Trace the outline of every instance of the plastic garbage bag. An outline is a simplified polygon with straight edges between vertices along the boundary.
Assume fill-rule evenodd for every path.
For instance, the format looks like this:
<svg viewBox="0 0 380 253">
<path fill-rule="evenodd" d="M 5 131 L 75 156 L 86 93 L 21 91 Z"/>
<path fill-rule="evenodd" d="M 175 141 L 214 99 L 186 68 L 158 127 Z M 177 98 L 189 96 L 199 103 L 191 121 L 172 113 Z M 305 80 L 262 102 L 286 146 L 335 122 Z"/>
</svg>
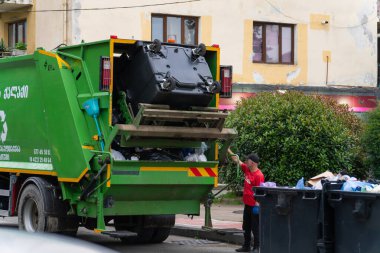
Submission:
<svg viewBox="0 0 380 253">
<path fill-rule="evenodd" d="M 380 193 L 380 185 L 374 185 L 376 186 L 372 189 L 367 192 L 376 193 Z"/>
<path fill-rule="evenodd" d="M 305 187 L 304 182 L 304 178 L 302 177 L 303 178 L 299 179 L 297 183 L 295 188 L 298 189 L 304 189 Z"/>
<path fill-rule="evenodd" d="M 116 150 L 111 149 L 112 158 L 115 160 L 121 160 L 119 161 L 125 160 L 126 160 L 126 159 L 121 152 L 120 152 Z"/>
<path fill-rule="evenodd" d="M 205 142 L 202 142 L 200 148 L 197 148 L 193 151 L 196 152 L 192 154 L 188 154 L 184 159 L 185 161 L 192 162 L 206 162 L 207 160 L 206 156 L 204 154 L 205 150 L 206 152 L 208 148 Z"/>
<path fill-rule="evenodd" d="M 367 191 L 371 191 L 374 187 L 374 185 L 369 183 L 358 181 L 346 181 L 343 185 L 342 190 L 345 191 L 363 192 Z"/>
<path fill-rule="evenodd" d="M 264 187 L 272 187 L 272 188 L 276 187 L 276 183 L 274 182 L 263 182 L 259 184 L 261 185 L 259 186 Z"/>
<path fill-rule="evenodd" d="M 256 206 L 258 205 L 254 206 L 253 206 L 252 210 L 253 214 L 258 215 L 260 211 L 260 206 Z"/>
</svg>

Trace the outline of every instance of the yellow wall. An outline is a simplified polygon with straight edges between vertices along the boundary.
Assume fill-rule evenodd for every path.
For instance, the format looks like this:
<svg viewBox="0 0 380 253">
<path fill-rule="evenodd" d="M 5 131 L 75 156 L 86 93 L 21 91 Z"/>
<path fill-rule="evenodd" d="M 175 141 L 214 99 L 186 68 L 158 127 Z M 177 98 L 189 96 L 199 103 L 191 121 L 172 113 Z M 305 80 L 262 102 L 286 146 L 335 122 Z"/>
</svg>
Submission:
<svg viewBox="0 0 380 253">
<path fill-rule="evenodd" d="M 328 15 L 315 14 L 311 14 L 310 17 L 310 28 L 316 30 L 329 30 L 330 26 L 329 24 L 330 22 L 330 16 Z"/>
<path fill-rule="evenodd" d="M 308 55 L 307 51 L 308 49 L 308 32 L 307 25 L 301 24 L 297 25 L 295 49 L 297 52 L 295 55 L 295 65 L 275 64 L 267 64 L 253 63 L 248 56 L 252 55 L 253 35 L 253 20 L 244 20 L 244 51 L 242 60 L 243 70 L 243 74 L 235 73 L 233 77 L 234 82 L 249 83 L 279 84 L 294 84 L 292 85 L 306 84 L 308 79 Z"/>
<path fill-rule="evenodd" d="M 210 16 L 202 16 L 200 19 L 200 40 L 201 42 L 207 45 L 211 45 L 212 43 L 212 17 Z"/>
<path fill-rule="evenodd" d="M 0 14 L 0 39 L 3 38 L 4 40 L 4 23 L 2 19 L 2 14 Z"/>
<path fill-rule="evenodd" d="M 143 12 L 139 15 L 141 15 L 141 23 L 142 39 L 145 40 L 151 40 L 151 21 L 150 16 L 147 16 L 145 12 Z"/>
</svg>

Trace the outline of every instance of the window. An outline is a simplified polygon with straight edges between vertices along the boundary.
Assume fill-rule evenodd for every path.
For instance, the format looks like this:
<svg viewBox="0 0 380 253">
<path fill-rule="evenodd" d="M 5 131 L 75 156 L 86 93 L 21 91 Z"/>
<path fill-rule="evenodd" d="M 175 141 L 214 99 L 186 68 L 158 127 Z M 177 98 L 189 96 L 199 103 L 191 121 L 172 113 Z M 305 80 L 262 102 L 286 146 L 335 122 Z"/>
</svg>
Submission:
<svg viewBox="0 0 380 253">
<path fill-rule="evenodd" d="M 253 54 L 252 61 L 260 63 L 271 63 L 290 64 L 294 64 L 294 25 L 287 24 L 283 24 L 265 23 L 254 22 L 253 27 Z"/>
<path fill-rule="evenodd" d="M 194 45 L 198 44 L 198 17 L 179 16 L 158 14 L 152 14 L 152 40 L 157 39 L 161 41 L 166 42 L 182 44 L 189 44 Z"/>
<path fill-rule="evenodd" d="M 14 48 L 16 44 L 17 43 L 21 42 L 26 43 L 26 21 L 24 20 L 25 21 L 21 21 L 13 23 L 9 23 L 8 26 L 8 46 L 12 48 Z"/>
</svg>

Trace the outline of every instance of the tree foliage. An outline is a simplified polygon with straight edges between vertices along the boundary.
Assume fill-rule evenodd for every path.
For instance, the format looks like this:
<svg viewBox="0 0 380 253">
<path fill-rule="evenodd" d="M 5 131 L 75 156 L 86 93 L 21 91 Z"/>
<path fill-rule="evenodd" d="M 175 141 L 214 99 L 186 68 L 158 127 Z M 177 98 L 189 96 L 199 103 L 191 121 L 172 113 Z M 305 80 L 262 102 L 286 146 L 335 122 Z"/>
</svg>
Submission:
<svg viewBox="0 0 380 253">
<path fill-rule="evenodd" d="M 291 91 L 284 94 L 278 93 L 260 93 L 255 97 L 244 99 L 238 102 L 236 110 L 228 117 L 226 125 L 235 128 L 238 132 L 238 137 L 232 146 L 234 152 L 247 155 L 253 151 L 259 154 L 261 161 L 259 167 L 263 172 L 267 181 L 273 181 L 280 185 L 294 185 L 301 176 L 307 179 L 327 170 L 334 172 L 345 170 L 352 174 L 363 174 L 363 165 L 359 141 L 359 137 L 362 132 L 362 124 L 360 119 L 351 112 L 347 106 L 340 105 L 333 100 L 326 97 L 315 95 L 306 95 L 300 92 Z M 225 182 L 237 185 L 241 183 L 242 174 L 237 179 L 236 165 L 230 163 L 221 170 L 221 177 Z"/>
<path fill-rule="evenodd" d="M 380 176 L 380 106 L 377 109 L 367 114 L 367 121 L 364 128 L 364 132 L 362 141 L 365 148 L 365 160 L 366 164 L 370 170 L 378 179 Z"/>
</svg>

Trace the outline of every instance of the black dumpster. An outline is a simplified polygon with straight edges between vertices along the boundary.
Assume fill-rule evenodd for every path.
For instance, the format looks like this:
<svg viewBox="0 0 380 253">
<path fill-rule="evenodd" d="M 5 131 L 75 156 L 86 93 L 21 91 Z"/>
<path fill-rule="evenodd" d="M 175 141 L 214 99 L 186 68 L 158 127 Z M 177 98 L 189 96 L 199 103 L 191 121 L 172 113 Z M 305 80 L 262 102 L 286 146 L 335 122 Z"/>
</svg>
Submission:
<svg viewBox="0 0 380 253">
<path fill-rule="evenodd" d="M 206 51 L 204 45 L 197 48 L 183 45 L 179 45 L 161 44 L 158 40 L 152 43 L 139 41 L 135 45 L 134 49 L 127 54 L 123 54 L 115 62 L 123 67 L 117 72 L 120 87 L 126 92 L 134 110 L 137 113 L 139 103 L 158 104 L 163 104 L 168 105 L 173 108 L 187 109 L 193 106 L 199 106 L 204 107 L 208 105 L 216 93 L 220 92 L 220 84 L 214 80 L 210 69 L 205 57 Z"/>
<path fill-rule="evenodd" d="M 356 192 L 349 192 L 333 190 L 327 192 L 328 196 L 328 201 L 334 210 L 335 244 L 334 248 L 336 253 L 376 253 L 380 252 L 380 194 Z"/>
<path fill-rule="evenodd" d="M 321 196 L 322 190 L 301 190 L 281 187 L 276 188 L 254 187 L 255 197 L 260 204 L 260 252 L 263 253 L 308 253 L 319 252 L 317 248 L 318 240 L 320 236 L 321 225 L 319 225 Z"/>
</svg>

